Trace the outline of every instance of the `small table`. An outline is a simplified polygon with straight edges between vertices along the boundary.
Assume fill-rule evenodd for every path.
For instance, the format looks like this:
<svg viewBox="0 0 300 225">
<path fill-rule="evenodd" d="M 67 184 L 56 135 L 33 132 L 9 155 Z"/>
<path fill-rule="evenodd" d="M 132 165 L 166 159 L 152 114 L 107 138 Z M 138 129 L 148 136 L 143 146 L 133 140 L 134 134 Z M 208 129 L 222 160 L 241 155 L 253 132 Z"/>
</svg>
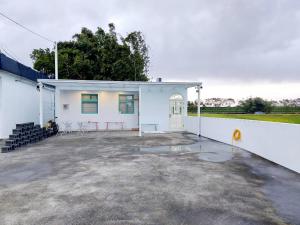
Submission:
<svg viewBox="0 0 300 225">
<path fill-rule="evenodd" d="M 121 130 L 125 129 L 124 128 L 124 122 L 114 122 L 108 121 L 110 122 L 105 122 L 106 124 L 106 130 L 110 129 L 109 128 L 109 124 L 120 124 L 121 126 Z"/>
</svg>

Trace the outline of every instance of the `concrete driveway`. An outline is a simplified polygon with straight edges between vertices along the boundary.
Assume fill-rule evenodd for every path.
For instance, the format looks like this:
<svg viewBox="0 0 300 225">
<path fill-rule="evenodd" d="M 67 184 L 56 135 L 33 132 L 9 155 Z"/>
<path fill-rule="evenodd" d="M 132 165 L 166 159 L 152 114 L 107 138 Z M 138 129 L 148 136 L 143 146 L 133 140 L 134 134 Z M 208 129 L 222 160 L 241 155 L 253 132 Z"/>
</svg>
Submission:
<svg viewBox="0 0 300 225">
<path fill-rule="evenodd" d="M 140 138 L 129 132 L 98 132 L 82 135 L 74 134 L 49 138 L 37 144 L 25 147 L 17 151 L 0 155 L 0 224 L 7 225 L 25 224 L 36 225 L 67 225 L 114 224 L 131 225 L 146 224 L 153 225 L 218 224 L 222 225 L 245 224 L 300 224 L 300 175 L 247 152 L 224 144 L 185 133 L 150 135 Z"/>
</svg>

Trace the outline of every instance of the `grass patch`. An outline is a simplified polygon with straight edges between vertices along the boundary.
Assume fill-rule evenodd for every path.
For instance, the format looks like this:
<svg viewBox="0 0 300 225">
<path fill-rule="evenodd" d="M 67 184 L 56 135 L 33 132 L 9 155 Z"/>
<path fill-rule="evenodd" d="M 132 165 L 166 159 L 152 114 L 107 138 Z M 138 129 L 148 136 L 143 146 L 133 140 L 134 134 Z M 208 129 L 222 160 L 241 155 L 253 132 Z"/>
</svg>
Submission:
<svg viewBox="0 0 300 225">
<path fill-rule="evenodd" d="M 200 116 L 207 117 L 224 118 L 237 119 L 256 120 L 263 121 L 276 122 L 287 123 L 300 124 L 300 114 L 267 114 L 263 115 L 247 114 L 215 114 L 205 113 Z M 189 116 L 197 116 L 197 114 L 193 113 L 189 113 Z"/>
</svg>

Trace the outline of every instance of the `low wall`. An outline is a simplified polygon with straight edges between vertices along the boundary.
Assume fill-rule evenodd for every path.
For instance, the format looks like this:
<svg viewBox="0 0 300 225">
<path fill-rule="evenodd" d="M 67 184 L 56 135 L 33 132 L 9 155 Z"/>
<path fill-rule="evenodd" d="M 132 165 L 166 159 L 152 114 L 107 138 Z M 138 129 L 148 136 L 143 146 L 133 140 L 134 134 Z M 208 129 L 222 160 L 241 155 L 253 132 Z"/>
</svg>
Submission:
<svg viewBox="0 0 300 225">
<path fill-rule="evenodd" d="M 230 119 L 217 118 L 201 117 L 201 135 L 205 137 L 229 144 L 235 145 L 260 156 L 297 172 L 300 173 L 300 125 L 295 124 L 279 123 L 259 121 L 250 120 Z M 198 117 L 185 117 L 185 129 L 190 132 L 198 134 Z M 232 135 L 235 129 L 239 129 L 242 133 L 242 137 L 240 141 L 232 141 Z"/>
</svg>

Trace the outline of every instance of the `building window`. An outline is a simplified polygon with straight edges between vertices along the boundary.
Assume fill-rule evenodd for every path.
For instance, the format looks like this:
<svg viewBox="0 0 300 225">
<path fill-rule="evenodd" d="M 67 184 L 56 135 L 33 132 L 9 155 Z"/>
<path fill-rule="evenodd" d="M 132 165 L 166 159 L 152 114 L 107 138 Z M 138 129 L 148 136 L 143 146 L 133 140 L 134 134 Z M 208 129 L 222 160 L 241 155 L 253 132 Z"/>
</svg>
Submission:
<svg viewBox="0 0 300 225">
<path fill-rule="evenodd" d="M 97 114 L 98 112 L 98 94 L 82 94 L 81 97 L 81 110 L 82 114 Z"/>
<path fill-rule="evenodd" d="M 134 112 L 134 95 L 119 95 L 119 112 L 122 114 L 133 114 Z"/>
</svg>

